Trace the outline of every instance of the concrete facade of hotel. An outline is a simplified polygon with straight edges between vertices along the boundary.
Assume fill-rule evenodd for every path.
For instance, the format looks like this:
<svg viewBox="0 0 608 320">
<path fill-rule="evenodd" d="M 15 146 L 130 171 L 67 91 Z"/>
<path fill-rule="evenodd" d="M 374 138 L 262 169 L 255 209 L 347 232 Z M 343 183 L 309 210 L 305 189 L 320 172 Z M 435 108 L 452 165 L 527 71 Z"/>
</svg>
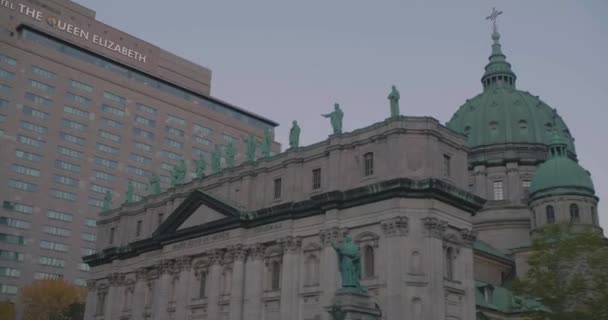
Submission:
<svg viewBox="0 0 608 320">
<path fill-rule="evenodd" d="M 95 225 L 106 190 L 113 193 L 113 208 L 124 203 L 128 180 L 133 182 L 137 199 L 148 194 L 147 185 L 151 172 L 160 175 L 162 189 L 170 188 L 170 169 L 183 158 L 188 166 L 188 180 L 193 177 L 194 166 L 192 162 L 202 154 L 207 160 L 215 145 L 226 145 L 232 141 L 237 149 L 237 163 L 245 160 L 245 145 L 241 138 L 252 134 L 261 140 L 266 129 L 274 134 L 275 122 L 210 97 L 211 71 L 95 20 L 95 12 L 69 1 L 1 1 L 0 7 L 0 159 L 4 169 L 0 171 L 0 193 L 3 204 L 0 210 L 0 299 L 16 299 L 20 287 L 36 279 L 61 277 L 85 286 L 89 271 L 81 256 L 95 251 L 96 229 Z M 274 141 L 271 148 L 273 153 L 280 152 L 280 145 Z"/>
</svg>

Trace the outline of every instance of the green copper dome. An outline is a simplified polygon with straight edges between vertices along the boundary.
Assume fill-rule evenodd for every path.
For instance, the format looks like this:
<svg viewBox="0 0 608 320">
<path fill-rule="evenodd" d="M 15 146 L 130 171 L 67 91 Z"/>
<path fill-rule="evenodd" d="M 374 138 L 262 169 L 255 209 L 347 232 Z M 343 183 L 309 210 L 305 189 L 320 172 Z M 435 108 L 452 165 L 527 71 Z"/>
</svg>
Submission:
<svg viewBox="0 0 608 320">
<path fill-rule="evenodd" d="M 581 194 L 593 196 L 595 193 L 593 183 L 589 173 L 575 161 L 567 157 L 566 152 L 566 141 L 557 136 L 553 136 L 549 150 L 549 159 L 539 166 L 532 179 L 530 187 L 530 196 L 532 199 L 541 197 L 545 195 L 568 194 Z"/>
<path fill-rule="evenodd" d="M 535 95 L 515 89 L 516 76 L 501 49 L 499 32 L 493 32 L 492 37 L 493 41 L 492 52 L 482 78 L 483 92 L 473 98 L 466 101 L 452 117 L 447 125 L 451 130 L 467 135 L 467 143 L 469 147 L 476 147 L 499 144 L 518 143 L 529 143 L 549 145 L 555 126 L 561 137 L 566 140 L 569 153 L 575 155 L 573 139 L 568 128 L 562 119 L 555 115 L 555 111 Z"/>
</svg>

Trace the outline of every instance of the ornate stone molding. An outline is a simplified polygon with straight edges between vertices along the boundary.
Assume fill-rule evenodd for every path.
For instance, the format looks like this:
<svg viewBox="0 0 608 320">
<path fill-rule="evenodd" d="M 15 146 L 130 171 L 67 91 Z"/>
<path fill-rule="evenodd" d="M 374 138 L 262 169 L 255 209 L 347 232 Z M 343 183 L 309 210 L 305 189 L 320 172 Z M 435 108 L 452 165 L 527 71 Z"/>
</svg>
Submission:
<svg viewBox="0 0 608 320">
<path fill-rule="evenodd" d="M 146 279 L 147 273 L 147 269 L 145 268 L 140 268 L 136 269 L 136 280 L 138 281 Z"/>
<path fill-rule="evenodd" d="M 426 217 L 422 219 L 422 220 L 424 227 L 428 230 L 429 236 L 434 237 L 439 239 L 443 239 L 443 237 L 447 228 L 448 224 L 446 221 L 440 220 L 434 217 Z"/>
<path fill-rule="evenodd" d="M 240 261 L 240 262 L 244 261 L 247 255 L 247 251 L 245 246 L 241 244 L 237 244 L 229 247 L 227 253 L 227 255 L 231 256 L 232 260 L 235 261 Z"/>
<path fill-rule="evenodd" d="M 386 220 L 381 220 L 381 226 L 383 231 L 386 235 L 390 237 L 399 236 L 405 236 L 408 234 L 409 226 L 409 218 L 405 216 L 394 217 Z"/>
<path fill-rule="evenodd" d="M 96 290 L 96 286 L 97 282 L 95 279 L 90 279 L 86 281 L 86 286 L 89 291 L 94 291 Z"/>
<path fill-rule="evenodd" d="M 333 227 L 329 228 L 321 229 L 319 233 L 323 246 L 330 246 L 341 241 L 345 237 L 348 232 L 348 229 L 344 228 Z"/>
<path fill-rule="evenodd" d="M 116 272 L 109 275 L 108 280 L 110 285 L 113 286 L 119 286 L 123 284 L 125 279 L 125 274 Z"/>
<path fill-rule="evenodd" d="M 220 264 L 223 262 L 224 254 L 224 250 L 220 249 L 213 249 L 208 252 L 208 255 L 209 257 L 211 265 L 216 264 Z"/>
<path fill-rule="evenodd" d="M 173 274 L 179 272 L 179 270 L 174 260 L 170 260 L 168 259 L 166 260 L 162 260 L 158 265 L 158 269 L 160 274 Z"/>
<path fill-rule="evenodd" d="M 288 236 L 283 238 L 278 241 L 281 245 L 284 253 L 297 253 L 301 248 L 302 241 L 301 237 Z"/>
<path fill-rule="evenodd" d="M 247 247 L 248 254 L 251 259 L 254 260 L 260 260 L 264 258 L 265 250 L 266 249 L 264 245 L 260 243 L 255 243 L 257 244 L 252 244 Z"/>
<path fill-rule="evenodd" d="M 152 266 L 152 267 L 147 269 L 146 276 L 146 280 L 149 281 L 153 280 L 159 277 L 161 273 L 161 272 L 158 267 L 159 266 Z"/>
<path fill-rule="evenodd" d="M 478 232 L 474 230 L 465 229 L 461 229 L 460 232 L 461 237 L 463 242 L 468 245 L 472 245 L 476 240 L 477 238 Z"/>
<path fill-rule="evenodd" d="M 192 267 L 192 257 L 188 256 L 183 256 L 176 259 L 176 265 L 180 271 L 187 271 L 191 269 Z"/>
</svg>

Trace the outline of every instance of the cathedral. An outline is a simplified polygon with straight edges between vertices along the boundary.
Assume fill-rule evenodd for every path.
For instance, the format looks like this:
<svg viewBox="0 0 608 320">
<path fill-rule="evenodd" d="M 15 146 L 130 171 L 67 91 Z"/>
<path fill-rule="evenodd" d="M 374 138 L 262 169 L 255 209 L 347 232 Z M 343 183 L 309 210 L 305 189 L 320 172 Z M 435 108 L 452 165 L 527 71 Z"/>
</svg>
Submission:
<svg viewBox="0 0 608 320">
<path fill-rule="evenodd" d="M 578 164 L 574 140 L 559 113 L 528 91 L 516 89 L 516 75 L 501 48 L 499 33 L 494 28 L 490 57 L 481 80 L 483 92 L 467 100 L 444 126 L 432 117 L 401 116 L 395 111 L 395 89 L 391 94 L 391 118 L 351 132 L 338 131 L 331 118 L 334 133 L 323 141 L 303 147 L 295 143 L 283 153 L 244 162 L 176 186 L 164 192 L 100 214 L 97 253 L 83 258 L 92 268 L 86 305 L 86 319 L 330 320 L 339 318 L 329 312 L 342 285 L 336 245 L 351 238 L 360 251 L 360 282 L 376 314 L 347 319 L 414 319 L 487 320 L 518 319 L 539 306 L 537 302 L 520 298 L 509 289 L 512 279 L 526 273 L 531 237 L 535 229 L 546 224 L 567 223 L 599 227 L 596 196 L 590 174 Z"/>
</svg>

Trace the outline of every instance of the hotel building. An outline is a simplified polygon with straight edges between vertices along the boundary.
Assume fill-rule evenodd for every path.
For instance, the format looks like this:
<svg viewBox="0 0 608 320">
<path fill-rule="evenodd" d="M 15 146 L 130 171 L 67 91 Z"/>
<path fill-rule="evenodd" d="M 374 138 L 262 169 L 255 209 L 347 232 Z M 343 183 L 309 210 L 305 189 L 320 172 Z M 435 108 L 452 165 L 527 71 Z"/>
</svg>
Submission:
<svg viewBox="0 0 608 320">
<path fill-rule="evenodd" d="M 17 300 L 19 288 L 37 279 L 64 278 L 84 287 L 90 267 L 80 259 L 95 252 L 96 224 L 107 190 L 113 194 L 113 209 L 124 203 L 128 182 L 133 184 L 136 200 L 149 194 L 147 187 L 151 173 L 159 174 L 162 190 L 170 187 L 171 169 L 184 158 L 188 166 L 188 180 L 194 176 L 194 161 L 202 154 L 209 164 L 209 155 L 216 145 L 234 144 L 237 150 L 237 163 L 245 160 L 243 138 L 252 134 L 261 140 L 267 130 L 274 137 L 275 122 L 210 96 L 211 71 L 96 20 L 94 11 L 67 0 L 0 0 L 0 158 L 3 168 L 0 173 L 0 300 Z M 272 153 L 280 152 L 280 144 L 272 142 Z"/>
</svg>

